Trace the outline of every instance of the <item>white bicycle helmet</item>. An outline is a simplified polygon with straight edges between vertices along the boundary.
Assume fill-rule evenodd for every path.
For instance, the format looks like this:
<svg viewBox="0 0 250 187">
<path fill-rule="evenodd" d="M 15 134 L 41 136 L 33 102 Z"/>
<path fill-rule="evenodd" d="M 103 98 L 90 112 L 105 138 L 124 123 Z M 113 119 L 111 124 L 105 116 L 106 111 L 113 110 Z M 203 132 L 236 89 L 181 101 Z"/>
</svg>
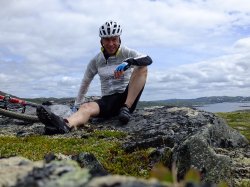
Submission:
<svg viewBox="0 0 250 187">
<path fill-rule="evenodd" d="M 109 21 L 108 21 L 100 27 L 99 32 L 99 36 L 102 38 L 107 37 L 120 36 L 122 32 L 122 28 L 121 27 L 117 22 L 111 20 Z"/>
</svg>

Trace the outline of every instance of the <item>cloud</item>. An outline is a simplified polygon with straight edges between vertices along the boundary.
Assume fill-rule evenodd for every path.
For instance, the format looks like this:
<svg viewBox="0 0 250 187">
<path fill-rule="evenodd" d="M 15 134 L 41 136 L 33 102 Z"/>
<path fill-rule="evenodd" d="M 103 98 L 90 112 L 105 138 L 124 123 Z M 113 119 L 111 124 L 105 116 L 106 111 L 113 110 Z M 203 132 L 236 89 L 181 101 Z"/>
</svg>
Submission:
<svg viewBox="0 0 250 187">
<path fill-rule="evenodd" d="M 102 1 L 94 0 L 88 2 L 81 0 L 70 1 L 52 0 L 15 0 L 11 1 L 1 1 L 0 40 L 0 90 L 24 97 L 53 96 L 59 97 L 70 96 L 75 96 L 88 62 L 100 49 L 98 33 L 98 28 L 105 21 L 111 19 L 119 21 L 123 26 L 122 43 L 150 55 L 155 60 L 150 68 L 148 81 L 142 99 L 184 97 L 193 97 L 201 95 L 222 94 L 236 94 L 239 89 L 243 90 L 242 94 L 247 95 L 249 84 L 249 61 L 250 41 L 249 37 L 250 27 L 250 4 L 248 0 L 213 0 L 207 1 L 193 0 L 189 1 L 183 0 L 158 0 L 154 1 L 140 0 L 115 1 L 111 0 Z M 96 95 L 100 93 L 99 89 L 100 83 L 96 77 L 88 93 Z M 171 68 L 165 68 L 171 62 Z M 158 94 L 154 94 L 156 89 Z"/>
<path fill-rule="evenodd" d="M 236 52 L 249 52 L 250 50 L 250 37 L 246 37 L 248 38 L 243 38 L 235 42 L 235 45 L 234 43 L 233 47 Z"/>
<path fill-rule="evenodd" d="M 191 98 L 204 96 L 223 95 L 229 95 L 234 96 L 238 95 L 249 96 L 250 86 L 250 55 L 249 51 L 246 53 L 234 53 L 211 59 L 202 62 L 185 65 L 170 69 L 166 69 L 161 71 L 157 71 L 151 72 L 149 79 L 148 86 L 147 86 L 149 90 L 155 90 L 160 90 L 165 94 L 165 98 L 174 98 L 178 96 L 182 98 Z M 235 42 L 234 46 L 236 46 L 240 43 L 246 43 L 250 39 L 246 38 Z M 157 96 L 154 98 L 157 99 Z"/>
</svg>

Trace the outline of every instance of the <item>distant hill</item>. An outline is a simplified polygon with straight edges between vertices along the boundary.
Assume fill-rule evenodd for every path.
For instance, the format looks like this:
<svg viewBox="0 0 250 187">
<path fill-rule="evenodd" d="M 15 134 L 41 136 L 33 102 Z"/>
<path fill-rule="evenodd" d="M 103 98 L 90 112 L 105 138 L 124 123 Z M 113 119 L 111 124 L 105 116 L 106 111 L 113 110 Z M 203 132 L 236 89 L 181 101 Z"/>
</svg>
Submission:
<svg viewBox="0 0 250 187">
<path fill-rule="evenodd" d="M 6 93 L 2 91 L 0 91 L 0 95 L 4 95 L 5 96 L 7 94 L 13 97 L 17 97 L 16 96 Z"/>
<path fill-rule="evenodd" d="M 226 96 L 213 96 L 209 97 L 202 97 L 194 99 L 172 99 L 153 101 L 140 101 L 139 105 L 140 107 L 151 106 L 190 106 L 188 107 L 197 106 L 202 106 L 207 104 L 211 104 L 227 102 L 250 102 L 250 97 L 246 97 L 238 96 L 234 97 Z"/>
<path fill-rule="evenodd" d="M 6 95 L 6 93 L 5 93 L 1 91 L 0 90 L 0 95 Z"/>
<path fill-rule="evenodd" d="M 213 96 L 209 97 L 202 97 L 194 99 L 174 99 L 164 100 L 160 102 L 173 103 L 179 103 L 194 104 L 199 105 L 210 104 L 226 102 L 245 102 L 250 101 L 250 97 L 246 97 L 238 96 L 234 97 L 226 96 Z"/>
<path fill-rule="evenodd" d="M 138 106 L 139 108 L 143 107 L 156 106 L 187 106 L 191 107 L 198 106 L 202 106 L 208 104 L 212 104 L 226 102 L 250 102 L 250 97 L 237 96 L 233 97 L 227 96 L 211 96 L 209 97 L 202 97 L 194 99 L 169 99 L 165 100 L 149 101 L 139 101 Z M 74 99 L 73 97 L 67 98 L 53 98 L 55 97 L 46 98 L 40 97 L 42 98 L 35 98 L 31 99 L 27 98 L 24 100 L 33 101 L 31 102 L 41 103 L 45 101 L 54 101 L 54 102 L 62 104 L 67 103 L 72 103 L 73 105 L 75 97 Z M 0 90 L 0 95 L 6 95 L 6 93 L 1 91 Z M 13 97 L 17 97 L 12 95 L 11 95 Z"/>
</svg>

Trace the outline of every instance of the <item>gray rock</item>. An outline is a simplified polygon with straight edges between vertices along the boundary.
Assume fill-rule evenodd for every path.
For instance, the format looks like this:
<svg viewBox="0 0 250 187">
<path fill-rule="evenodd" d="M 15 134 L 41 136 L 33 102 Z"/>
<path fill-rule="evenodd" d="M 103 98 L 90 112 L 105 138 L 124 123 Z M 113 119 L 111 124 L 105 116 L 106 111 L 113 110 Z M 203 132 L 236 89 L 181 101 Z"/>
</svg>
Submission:
<svg viewBox="0 0 250 187">
<path fill-rule="evenodd" d="M 83 169 L 79 167 L 79 165 L 75 162 L 71 160 L 62 160 L 60 161 L 53 161 L 49 163 L 44 165 L 43 167 L 34 167 L 26 176 L 21 179 L 16 183 L 15 187 L 24 187 L 28 186 L 43 187 L 55 187 L 53 186 L 62 187 L 70 187 L 68 186 L 77 187 L 84 186 L 89 180 L 90 179 L 90 175 L 87 169 Z"/>
<path fill-rule="evenodd" d="M 226 154 L 220 155 L 215 152 L 216 148 L 240 150 L 244 148 L 249 149 L 249 143 L 247 139 L 237 131 L 228 126 L 222 119 L 218 118 L 215 114 L 190 108 L 182 107 L 163 107 L 159 109 L 148 108 L 143 110 L 137 110 L 132 119 L 126 126 L 122 126 L 117 122 L 117 118 L 94 124 L 97 128 L 100 123 L 103 129 L 112 127 L 128 133 L 130 137 L 124 140 L 123 146 L 126 151 L 131 152 L 137 149 L 144 149 L 152 147 L 160 150 L 163 148 L 168 147 L 173 149 L 173 157 L 166 157 L 172 160 L 163 160 L 169 168 L 169 163 L 177 162 L 179 179 L 183 177 L 189 168 L 195 167 L 201 171 L 203 181 L 211 182 L 224 180 L 231 184 L 233 183 L 231 179 L 234 178 L 233 168 L 237 168 L 237 164 L 233 162 L 234 158 Z M 162 153 L 158 154 L 155 154 L 152 161 L 152 164 L 163 157 Z M 249 157 L 246 153 L 244 158 L 248 159 L 247 163 L 240 165 L 249 169 Z M 246 174 L 243 178 L 247 178 Z"/>
<path fill-rule="evenodd" d="M 93 154 L 89 153 L 81 153 L 77 155 L 72 158 L 77 161 L 82 168 L 87 168 L 92 177 L 101 176 L 107 175 L 108 173 L 101 164 L 96 158 Z"/>
<path fill-rule="evenodd" d="M 44 162 L 33 162 L 29 160 L 22 157 L 11 157 L 9 158 L 4 158 L 0 159 L 0 186 L 14 186 L 18 180 L 20 180 L 24 178 L 29 172 L 33 170 L 34 167 L 42 167 L 43 163 Z"/>
<path fill-rule="evenodd" d="M 88 169 L 80 168 L 78 164 L 74 161 L 70 160 L 62 160 L 58 161 L 54 160 L 48 163 L 40 162 L 33 162 L 29 160 L 25 159 L 21 157 L 12 157 L 7 159 L 0 159 L 1 172 L 0 173 L 1 175 L 0 186 L 7 186 L 24 187 L 28 186 L 41 187 L 78 187 L 82 186 L 89 187 L 115 186 L 126 187 L 163 187 L 164 185 L 159 182 L 155 180 L 148 180 L 138 179 L 134 177 L 118 176 L 118 175 L 102 177 L 96 177 L 91 180 L 91 177 L 89 173 Z M 81 157 L 88 157 L 88 159 L 93 160 L 88 154 L 82 154 Z"/>
<path fill-rule="evenodd" d="M 178 170 L 178 178 L 182 180 L 184 176 L 190 168 L 196 169 L 201 172 L 203 182 L 211 182 L 218 183 L 221 181 L 226 181 L 232 183 L 232 181 L 229 181 L 231 176 L 231 171 L 232 163 L 229 157 L 227 156 L 216 154 L 214 150 L 208 145 L 206 141 L 197 136 L 193 136 L 185 141 L 178 149 L 179 150 L 174 151 L 174 159 L 176 163 Z"/>
</svg>

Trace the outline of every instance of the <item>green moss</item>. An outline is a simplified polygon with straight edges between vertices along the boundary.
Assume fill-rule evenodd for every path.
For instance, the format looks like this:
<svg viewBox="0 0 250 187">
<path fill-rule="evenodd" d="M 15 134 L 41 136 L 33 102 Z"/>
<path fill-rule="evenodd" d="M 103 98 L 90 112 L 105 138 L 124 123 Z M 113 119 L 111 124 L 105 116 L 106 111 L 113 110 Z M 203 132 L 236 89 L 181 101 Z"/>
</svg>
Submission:
<svg viewBox="0 0 250 187">
<path fill-rule="evenodd" d="M 2 136 L 0 140 L 0 157 L 7 157 L 16 155 L 25 157 L 29 159 L 34 161 L 43 159 L 45 155 L 51 152 L 54 153 L 61 153 L 67 155 L 73 155 L 78 154 L 82 152 L 86 152 L 93 153 L 102 164 L 106 168 L 109 173 L 116 174 L 129 175 L 134 176 L 147 177 L 149 168 L 148 167 L 149 163 L 147 151 L 137 151 L 131 154 L 128 154 L 123 151 L 119 142 L 119 138 L 124 137 L 126 134 L 116 131 L 94 131 L 88 139 L 72 138 L 54 138 L 50 136 L 32 136 L 23 138 L 19 137 L 10 137 Z"/>
<path fill-rule="evenodd" d="M 227 121 L 228 125 L 237 130 L 242 134 L 250 141 L 250 111 L 240 111 L 236 112 L 220 113 L 217 113 L 217 115 L 221 117 Z"/>
<path fill-rule="evenodd" d="M 250 180 L 248 179 L 243 179 L 245 180 L 238 181 L 236 185 L 240 187 L 249 187 L 250 185 Z"/>
<path fill-rule="evenodd" d="M 123 132 L 115 130 L 105 130 L 99 131 L 101 130 L 97 130 L 93 132 L 93 135 L 99 137 L 104 137 L 108 138 L 109 137 L 118 138 L 122 138 L 127 136 L 127 134 Z"/>
</svg>

